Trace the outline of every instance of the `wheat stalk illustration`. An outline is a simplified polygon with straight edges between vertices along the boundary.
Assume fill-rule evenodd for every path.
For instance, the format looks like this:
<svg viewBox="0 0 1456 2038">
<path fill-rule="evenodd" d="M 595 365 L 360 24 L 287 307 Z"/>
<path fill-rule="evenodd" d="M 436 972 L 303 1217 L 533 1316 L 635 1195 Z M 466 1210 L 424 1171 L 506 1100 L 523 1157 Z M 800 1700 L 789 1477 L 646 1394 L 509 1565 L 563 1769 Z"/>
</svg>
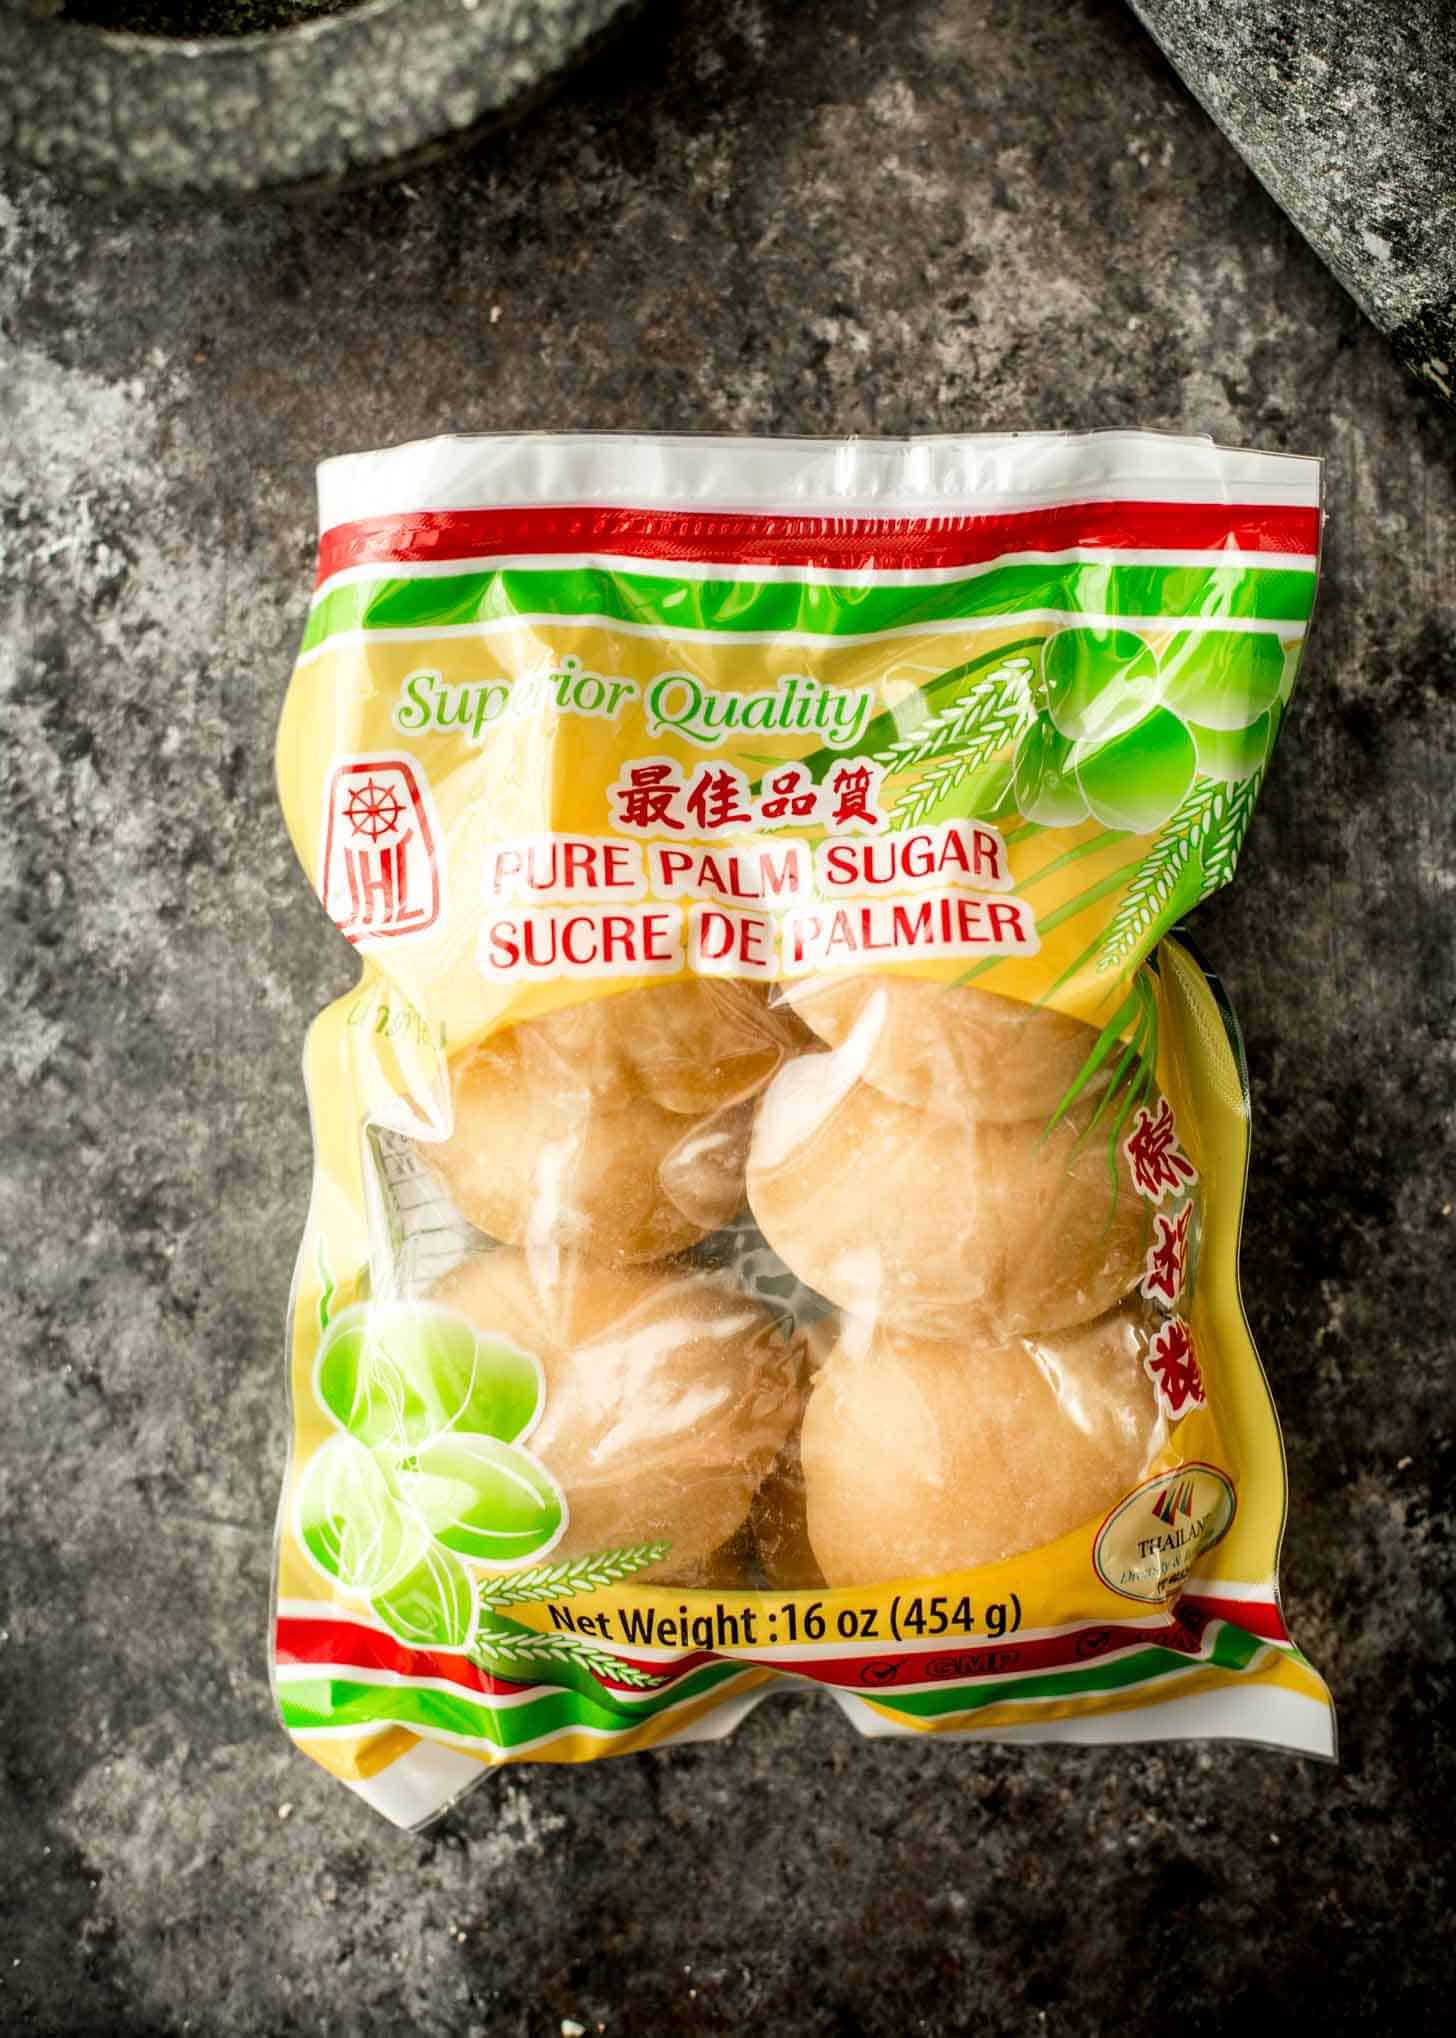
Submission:
<svg viewBox="0 0 1456 2038">
<path fill-rule="evenodd" d="M 482 1601 L 493 1608 L 532 1603 L 549 1603 L 608 1587 L 661 1560 L 668 1552 L 669 1544 L 658 1542 L 601 1551 L 554 1564 L 538 1565 L 483 1582 Z"/>
<path fill-rule="evenodd" d="M 498 1579 L 481 1581 L 481 1604 L 486 1621 L 469 1653 L 471 1660 L 486 1671 L 509 1674 L 514 1666 L 525 1668 L 573 1664 L 628 1688 L 648 1690 L 664 1680 L 625 1662 L 581 1634 L 533 1631 L 500 1612 L 508 1606 L 557 1602 L 618 1583 L 667 1556 L 670 1545 L 664 1541 L 601 1550 L 556 1563 L 520 1569 Z"/>
<path fill-rule="evenodd" d="M 664 1681 L 661 1677 L 624 1662 L 582 1635 L 562 1633 L 502 1632 L 491 1630 L 481 1635 L 469 1653 L 472 1661 L 485 1670 L 510 1673 L 513 1666 L 525 1668 L 575 1663 L 601 1678 L 635 1689 L 654 1689 Z"/>
<path fill-rule="evenodd" d="M 1146 943 L 1147 936 L 1181 899 L 1182 882 L 1194 859 L 1224 821 L 1230 802 L 1230 788 L 1221 782 L 1206 781 L 1196 785 L 1177 808 L 1138 867 L 1100 946 L 1097 964 L 1099 972 L 1116 967 Z"/>
<path fill-rule="evenodd" d="M 972 772 L 988 761 L 982 754 L 967 754 L 951 758 L 934 767 L 897 799 L 892 811 L 892 824 L 898 827 L 915 827 L 940 801 Z"/>
<path fill-rule="evenodd" d="M 890 772 L 902 771 L 954 749 L 972 754 L 971 767 L 988 761 L 1020 733 L 1033 714 L 1030 686 L 1034 668 L 1028 659 L 1018 658 L 1004 662 L 945 708 L 929 716 L 913 730 L 874 755 L 874 760 Z"/>
<path fill-rule="evenodd" d="M 898 773 L 928 762 L 932 768 L 896 799 L 891 818 L 897 826 L 914 826 L 973 771 L 983 768 L 1020 737 L 1035 715 L 1030 689 L 1034 666 L 1025 658 L 1006 660 L 961 696 L 875 755 L 875 761 L 888 771 Z"/>
<path fill-rule="evenodd" d="M 1203 896 L 1227 882 L 1232 878 L 1237 859 L 1265 774 L 1263 766 L 1232 789 L 1222 818 L 1208 836 L 1202 850 Z"/>
</svg>

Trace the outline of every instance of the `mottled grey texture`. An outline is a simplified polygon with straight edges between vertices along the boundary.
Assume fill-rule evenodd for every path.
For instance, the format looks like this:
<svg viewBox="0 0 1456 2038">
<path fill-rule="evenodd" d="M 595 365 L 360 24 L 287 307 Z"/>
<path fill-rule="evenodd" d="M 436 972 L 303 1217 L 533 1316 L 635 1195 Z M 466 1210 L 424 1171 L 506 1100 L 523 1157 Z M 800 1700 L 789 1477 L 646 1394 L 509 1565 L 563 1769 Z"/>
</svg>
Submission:
<svg viewBox="0 0 1456 2038">
<path fill-rule="evenodd" d="M 1381 329 L 1393 335 L 1402 359 L 1448 401 L 1456 402 L 1456 11 L 1447 0 L 1196 0 L 1131 0 L 1184 78 L 1285 210 Z"/>
<path fill-rule="evenodd" d="M 36 12 L 91 23 L 119 32 L 178 36 L 237 35 L 290 27 L 325 14 L 343 12 L 362 0 L 11 0 Z"/>
<path fill-rule="evenodd" d="M 266 36 L 179 41 L 152 36 L 118 35 L 35 11 L 35 0 L 0 0 L 0 150 L 82 185 L 214 196 L 339 182 L 442 149 L 523 109 L 635 0 L 367 0 L 343 13 Z"/>
<path fill-rule="evenodd" d="M 6 1267 L 0 1642 L 0 2028 L 42 2034 L 557 2038 L 566 2019 L 609 2034 L 1133 2034 L 1437 2032 L 1452 1980 L 1451 1387 L 1453 848 L 1453 426 L 1400 376 L 1386 348 L 1112 0 L 692 4 L 656 12 L 513 137 L 389 190 L 243 215 L 112 208 L 15 176 L 0 203 L 0 671 L 7 736 Z M 1312 654 L 1235 886 L 1197 919 L 1246 1023 L 1258 1118 L 1245 1259 L 1248 1306 L 1286 1420 L 1293 1494 L 1283 1577 L 1294 1632 L 1337 1687 L 1345 1756 L 1339 1772 L 1239 1748 L 1066 1752 L 861 1743 L 825 1704 L 772 1701 L 722 1747 L 491 1779 L 428 1841 L 399 1836 L 289 1747 L 273 1721 L 263 1662 L 272 1512 L 286 1442 L 281 1324 L 310 1171 L 298 1056 L 308 1019 L 351 979 L 351 958 L 302 885 L 275 809 L 269 745 L 310 583 L 314 457 L 445 428 L 622 425 L 814 432 L 1142 423 L 1326 455 L 1330 545 Z"/>
</svg>

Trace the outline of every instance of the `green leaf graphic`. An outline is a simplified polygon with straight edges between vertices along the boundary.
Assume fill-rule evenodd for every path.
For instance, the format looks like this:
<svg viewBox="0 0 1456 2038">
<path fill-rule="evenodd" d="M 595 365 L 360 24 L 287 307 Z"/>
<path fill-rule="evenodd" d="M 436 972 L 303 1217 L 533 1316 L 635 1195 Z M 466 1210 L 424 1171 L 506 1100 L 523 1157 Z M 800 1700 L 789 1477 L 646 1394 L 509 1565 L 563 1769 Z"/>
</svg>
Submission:
<svg viewBox="0 0 1456 2038">
<path fill-rule="evenodd" d="M 475 1588 L 467 1569 L 449 1551 L 433 1545 L 427 1546 L 416 1565 L 386 1591 L 372 1597 L 372 1609 L 399 1640 L 420 1647 L 463 1649 L 470 1642 L 476 1618 Z"/>
<path fill-rule="evenodd" d="M 1048 710 L 1058 732 L 1075 742 L 1104 742 L 1143 719 L 1159 700 L 1159 665 L 1145 639 L 1131 631 L 1070 627 L 1055 632 L 1045 643 L 1042 672 Z"/>
<path fill-rule="evenodd" d="M 328 1329 L 333 1299 L 336 1288 L 329 1262 L 324 1236 L 321 1232 L 316 1240 L 315 1263 L 320 1285 L 320 1292 L 317 1307 L 318 1326 L 321 1334 Z"/>
<path fill-rule="evenodd" d="M 402 1514 L 386 1474 L 372 1453 L 348 1436 L 332 1437 L 309 1463 L 302 1478 L 297 1505 L 297 1530 L 300 1542 L 318 1568 L 349 1591 L 373 1592 L 387 1585 L 414 1561 L 421 1547 L 420 1533 Z"/>
<path fill-rule="evenodd" d="M 565 1525 L 565 1503 L 558 1487 L 538 1461 L 524 1451 L 486 1435 L 457 1432 L 436 1438 L 400 1467 L 399 1482 L 402 1498 L 431 1536 L 447 1548 L 478 1562 L 504 1566 L 542 1553 L 556 1541 Z"/>
<path fill-rule="evenodd" d="M 1158 1011 L 1156 998 L 1146 970 L 1135 975 L 1125 999 L 1100 1033 L 1078 1075 L 1060 1101 L 1043 1134 L 1048 1136 L 1080 1097 L 1097 1088 L 1093 1112 L 1075 1141 L 1074 1152 L 1079 1152 L 1095 1136 L 1101 1135 L 1111 1190 L 1109 1224 L 1122 1191 L 1118 1165 L 1118 1142 L 1133 1111 L 1155 1091 L 1158 1045 Z"/>
<path fill-rule="evenodd" d="M 1079 745 L 1074 755 L 1077 780 L 1093 815 L 1107 827 L 1144 835 L 1158 828 L 1176 812 L 1193 783 L 1198 763 L 1194 740 L 1178 718 L 1164 709 L 1157 708 L 1120 734 L 1098 745 Z"/>
<path fill-rule="evenodd" d="M 378 1302 L 351 1307 L 335 1318 L 320 1348 L 315 1371 L 316 1398 L 339 1426 L 362 1443 L 407 1449 L 456 1425 L 513 1441 L 536 1419 L 542 1392 L 541 1370 L 534 1358 L 501 1340 L 482 1341 L 466 1320 L 434 1305 Z"/>
</svg>

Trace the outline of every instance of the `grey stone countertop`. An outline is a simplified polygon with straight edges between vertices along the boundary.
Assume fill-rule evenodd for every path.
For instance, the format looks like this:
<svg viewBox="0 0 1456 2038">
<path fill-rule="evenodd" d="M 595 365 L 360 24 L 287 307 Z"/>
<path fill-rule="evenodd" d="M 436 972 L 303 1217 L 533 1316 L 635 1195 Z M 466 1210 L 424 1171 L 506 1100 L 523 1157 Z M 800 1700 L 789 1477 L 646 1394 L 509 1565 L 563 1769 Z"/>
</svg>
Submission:
<svg viewBox="0 0 1456 2038">
<path fill-rule="evenodd" d="M 1451 1437 L 1453 830 L 1453 435 L 1113 0 L 688 1 L 658 8 L 520 130 L 397 185 L 307 206 L 183 212 L 115 206 L 12 173 L 0 186 L 0 673 L 4 730 L 4 1361 L 0 1437 L 0 2029 L 23 2034 L 640 2034 L 1183 2033 L 1436 2031 L 1451 1982 L 1453 1861 Z M 810 1696 L 770 1701 L 725 1745 L 492 1779 L 427 1838 L 400 1835 L 291 1749 L 273 1718 L 263 1657 L 274 1501 L 286 1444 L 281 1325 L 311 1164 L 298 1057 L 309 1018 L 351 979 L 351 958 L 304 888 L 274 804 L 271 738 L 310 584 L 315 458 L 452 427 L 617 426 L 838 433 L 1098 424 L 1176 428 L 1327 456 L 1329 547 L 1313 651 L 1235 886 L 1198 916 L 1247 1030 L 1258 1123 L 1245 1256 L 1247 1301 L 1285 1420 L 1293 1493 L 1283 1581 L 1294 1632 L 1338 1693 L 1341 1768 L 1222 1746 L 1080 1752 L 867 1743 Z"/>
</svg>

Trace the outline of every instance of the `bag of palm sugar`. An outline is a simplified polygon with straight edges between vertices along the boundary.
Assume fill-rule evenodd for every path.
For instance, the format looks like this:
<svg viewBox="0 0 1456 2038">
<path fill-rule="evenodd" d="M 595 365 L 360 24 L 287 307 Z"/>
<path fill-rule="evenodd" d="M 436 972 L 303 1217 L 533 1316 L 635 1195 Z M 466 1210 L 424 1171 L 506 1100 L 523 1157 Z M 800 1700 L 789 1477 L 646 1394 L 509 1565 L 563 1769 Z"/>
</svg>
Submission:
<svg viewBox="0 0 1456 2038">
<path fill-rule="evenodd" d="M 293 1444 L 280 1516 L 273 1668 L 280 1713 L 298 1745 L 401 1825 L 425 1822 L 498 1763 L 592 1758 L 721 1734 L 778 1684 L 816 1682 L 863 1732 L 1091 1742 L 1218 1736 L 1331 1754 L 1330 1699 L 1286 1633 L 1275 1577 L 1286 1490 L 1279 1429 L 1239 1299 L 1239 1237 L 1249 1138 L 1245 1069 L 1230 1008 L 1179 926 L 1231 874 L 1289 702 L 1316 588 L 1319 464 L 1158 435 L 1106 434 L 831 442 L 534 435 L 436 440 L 324 464 L 317 587 L 278 738 L 282 805 L 308 879 L 361 963 L 358 985 L 315 1021 L 305 1054 L 317 1169 L 291 1306 Z"/>
</svg>

